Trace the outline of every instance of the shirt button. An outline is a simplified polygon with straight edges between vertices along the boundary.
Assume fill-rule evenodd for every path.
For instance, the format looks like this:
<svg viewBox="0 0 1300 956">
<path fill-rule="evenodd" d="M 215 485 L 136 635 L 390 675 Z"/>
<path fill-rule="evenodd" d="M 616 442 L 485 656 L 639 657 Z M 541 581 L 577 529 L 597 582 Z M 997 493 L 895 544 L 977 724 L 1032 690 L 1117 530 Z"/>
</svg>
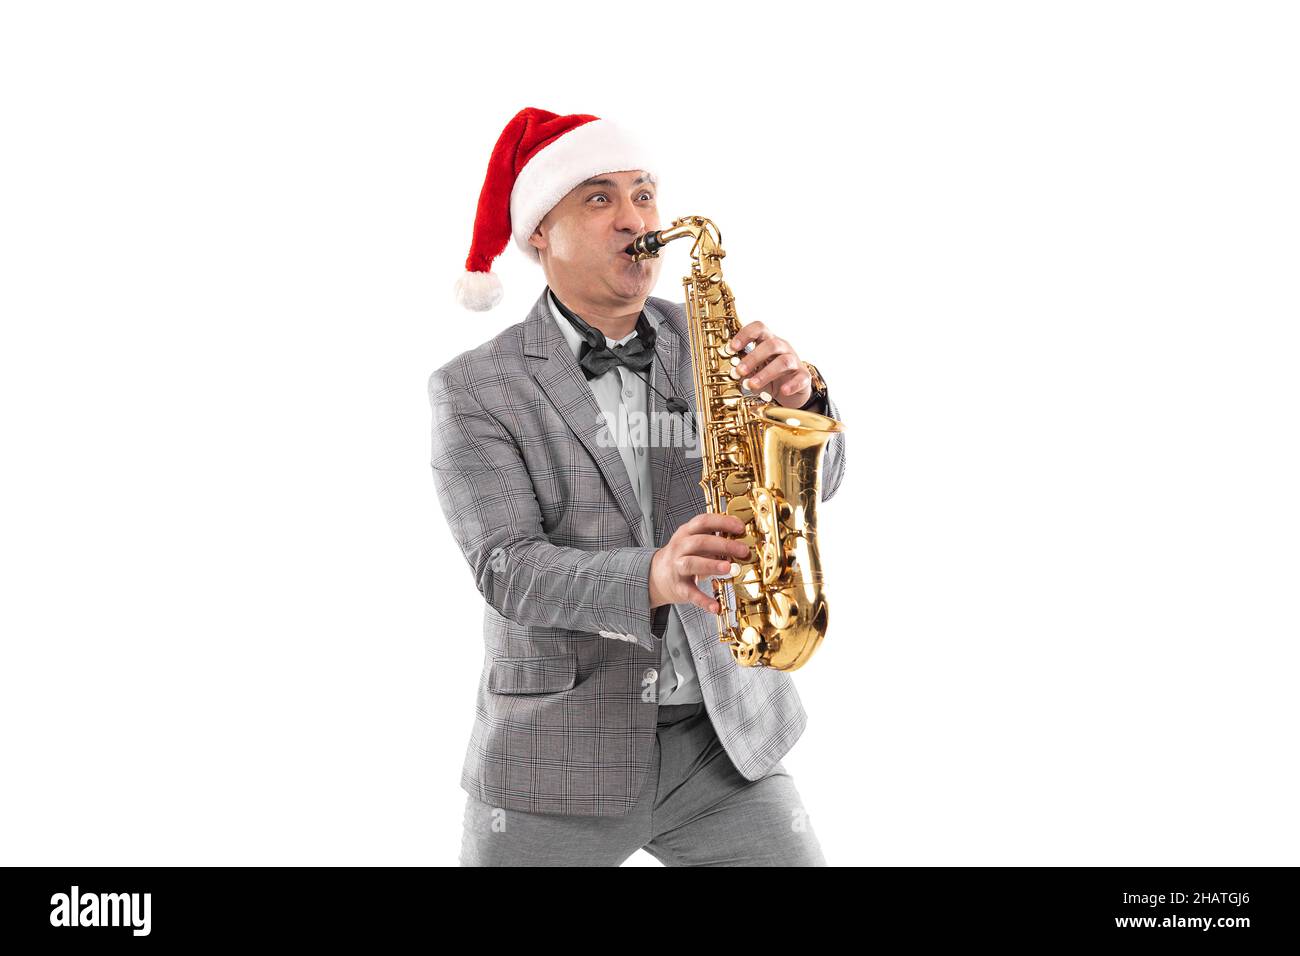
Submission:
<svg viewBox="0 0 1300 956">
<path fill-rule="evenodd" d="M 625 389 L 623 393 L 626 398 L 633 398 L 633 391 L 629 388 L 630 389 Z"/>
<path fill-rule="evenodd" d="M 638 456 L 644 455 L 644 448 L 640 447 L 637 447 L 636 452 Z"/>
<path fill-rule="evenodd" d="M 679 657 L 681 652 L 677 649 L 673 649 L 675 650 L 672 650 L 672 656 L 675 657 Z"/>
<path fill-rule="evenodd" d="M 643 678 L 644 682 L 651 683 L 657 680 L 658 676 L 658 671 L 654 668 L 648 668 L 644 673 Z"/>
</svg>

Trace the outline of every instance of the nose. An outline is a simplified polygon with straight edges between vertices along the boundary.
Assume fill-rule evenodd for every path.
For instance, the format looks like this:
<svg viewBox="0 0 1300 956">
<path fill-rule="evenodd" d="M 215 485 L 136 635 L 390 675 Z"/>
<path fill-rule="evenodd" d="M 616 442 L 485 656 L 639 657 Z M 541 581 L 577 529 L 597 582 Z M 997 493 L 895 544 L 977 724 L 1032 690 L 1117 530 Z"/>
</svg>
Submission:
<svg viewBox="0 0 1300 956">
<path fill-rule="evenodd" d="M 646 220 L 635 204 L 629 201 L 624 201 L 620 205 L 615 221 L 615 228 L 622 233 L 630 234 L 628 238 L 634 238 L 646 231 Z"/>
</svg>

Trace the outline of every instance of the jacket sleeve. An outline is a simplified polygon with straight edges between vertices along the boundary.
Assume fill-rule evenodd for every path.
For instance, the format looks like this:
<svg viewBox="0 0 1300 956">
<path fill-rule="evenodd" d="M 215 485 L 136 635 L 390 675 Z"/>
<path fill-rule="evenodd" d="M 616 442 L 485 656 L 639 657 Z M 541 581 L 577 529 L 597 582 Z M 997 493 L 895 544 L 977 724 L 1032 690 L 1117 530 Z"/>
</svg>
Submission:
<svg viewBox="0 0 1300 956">
<path fill-rule="evenodd" d="M 605 636 L 632 639 L 650 651 L 662 637 L 654 632 L 655 614 L 649 606 L 649 573 L 655 547 L 627 547 L 594 552 L 553 545 L 545 536 L 540 508 L 522 453 L 510 434 L 444 366 L 429 378 L 429 396 L 432 409 L 432 466 L 436 494 L 453 536 L 471 568 L 478 591 L 495 610 L 517 624 L 600 632 Z"/>
<path fill-rule="evenodd" d="M 826 444 L 822 457 L 821 501 L 829 500 L 839 488 L 845 469 L 845 433 L 841 432 L 833 435 Z M 833 400 L 829 382 L 827 382 L 827 393 L 825 397 L 825 414 L 842 422 L 839 410 Z"/>
</svg>

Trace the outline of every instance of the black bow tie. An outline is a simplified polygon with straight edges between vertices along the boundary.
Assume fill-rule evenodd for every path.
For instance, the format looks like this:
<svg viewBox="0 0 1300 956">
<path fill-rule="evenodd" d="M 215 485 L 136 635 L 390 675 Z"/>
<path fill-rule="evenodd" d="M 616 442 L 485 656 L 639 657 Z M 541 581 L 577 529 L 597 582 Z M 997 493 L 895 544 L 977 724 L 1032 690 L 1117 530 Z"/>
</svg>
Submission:
<svg viewBox="0 0 1300 956">
<path fill-rule="evenodd" d="M 644 310 L 639 314 L 635 328 L 635 336 L 623 344 L 610 348 L 603 333 L 591 326 L 571 311 L 551 291 L 550 295 L 560 311 L 584 339 L 579 352 L 578 361 L 587 380 L 597 377 L 616 365 L 624 365 L 638 372 L 644 372 L 651 366 L 654 356 L 656 331 L 646 317 Z"/>
</svg>

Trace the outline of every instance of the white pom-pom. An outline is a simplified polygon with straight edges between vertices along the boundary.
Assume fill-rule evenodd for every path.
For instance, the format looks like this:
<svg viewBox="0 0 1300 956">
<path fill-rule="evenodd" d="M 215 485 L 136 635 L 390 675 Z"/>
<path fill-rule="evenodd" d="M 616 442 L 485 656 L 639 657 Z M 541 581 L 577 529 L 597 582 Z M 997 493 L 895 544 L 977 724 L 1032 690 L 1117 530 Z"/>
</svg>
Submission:
<svg viewBox="0 0 1300 956">
<path fill-rule="evenodd" d="M 465 308 L 474 311 L 488 311 L 500 302 L 503 296 L 503 288 L 498 276 L 492 272 L 466 272 L 456 281 L 455 294 L 457 302 Z"/>
</svg>

